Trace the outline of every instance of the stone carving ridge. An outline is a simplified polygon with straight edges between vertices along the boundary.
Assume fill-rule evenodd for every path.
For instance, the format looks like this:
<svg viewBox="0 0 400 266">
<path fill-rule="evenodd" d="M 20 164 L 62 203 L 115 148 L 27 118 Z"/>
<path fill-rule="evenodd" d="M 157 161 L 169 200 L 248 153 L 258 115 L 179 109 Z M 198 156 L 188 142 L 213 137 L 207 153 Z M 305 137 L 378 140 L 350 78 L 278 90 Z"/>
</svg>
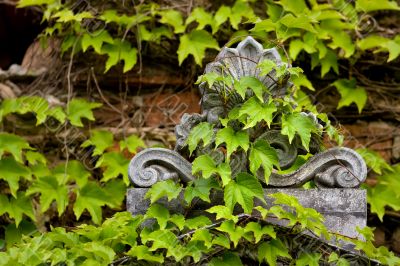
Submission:
<svg viewBox="0 0 400 266">
<path fill-rule="evenodd" d="M 343 147 L 336 147 L 317 154 L 312 157 L 303 165 L 297 170 L 289 174 L 281 175 L 274 173 L 271 174 L 268 185 L 276 187 L 297 187 L 314 178 L 315 183 L 320 187 L 326 187 L 351 188 L 358 187 L 365 179 L 367 175 L 367 168 L 365 163 L 361 156 L 351 149 Z M 264 178 L 258 177 L 262 180 Z"/>
<path fill-rule="evenodd" d="M 192 168 L 191 163 L 184 158 L 178 153 L 169 149 L 159 148 L 149 148 L 140 152 L 133 157 L 129 165 L 128 176 L 133 184 L 139 187 L 150 187 L 157 182 L 169 179 L 179 179 L 185 182 L 189 182 L 195 179 L 194 178 L 191 173 Z"/>
</svg>

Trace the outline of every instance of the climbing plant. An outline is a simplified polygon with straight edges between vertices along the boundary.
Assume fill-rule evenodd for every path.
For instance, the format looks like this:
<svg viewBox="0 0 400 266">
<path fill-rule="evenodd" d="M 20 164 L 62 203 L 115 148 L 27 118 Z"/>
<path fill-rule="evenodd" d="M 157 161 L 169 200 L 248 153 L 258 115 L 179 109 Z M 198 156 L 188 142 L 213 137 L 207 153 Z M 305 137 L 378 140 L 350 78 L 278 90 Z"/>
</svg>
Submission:
<svg viewBox="0 0 400 266">
<path fill-rule="evenodd" d="M 74 264 L 146 263 L 200 264 L 223 265 L 230 263 L 242 266 L 242 259 L 276 266 L 279 260 L 298 265 L 318 265 L 323 262 L 338 265 L 351 265 L 340 250 L 328 252 L 322 248 L 311 251 L 291 248 L 286 240 L 307 231 L 314 236 L 351 242 L 368 256 L 368 260 L 372 259 L 388 265 L 400 264 L 400 259 L 383 247 L 375 248 L 372 243 L 373 235 L 369 227 L 359 231 L 367 240 L 356 240 L 328 232 L 323 223 L 323 216 L 313 209 L 302 207 L 295 197 L 280 193 L 273 194 L 274 205 L 268 206 L 265 201 L 261 183 L 267 183 L 272 171 L 280 171 L 277 152 L 267 140 L 251 138 L 255 129 L 277 129 L 292 142 L 297 138 L 305 150 L 309 153 L 311 136 L 318 139 L 325 133 L 339 140 L 338 134 L 325 115 L 316 111 L 313 105 L 298 101 L 293 96 L 299 88 L 293 87 L 282 97 L 271 97 L 269 89 L 256 79 L 248 77 L 237 80 L 214 74 L 206 74 L 198 80 L 211 86 L 215 82 L 222 82 L 227 89 L 218 93 L 226 103 L 233 97 L 242 97 L 243 104 L 232 109 L 226 109 L 226 114 L 219 119 L 222 127 L 214 129 L 214 125 L 204 121 L 192 129 L 186 142 L 191 154 L 197 147 L 210 146 L 212 150 L 225 150 L 223 161 L 217 165 L 213 157 L 207 154 L 194 156 L 192 172 L 198 178 L 183 189 L 182 185 L 170 179 L 156 183 L 147 192 L 145 196 L 151 203 L 145 214 L 133 216 L 126 212 L 119 212 L 99 226 L 81 225 L 68 232 L 65 228 L 53 228 L 49 233 L 23 237 L 21 242 L 11 247 L 1 256 L 0 263 L 5 265 Z M 108 168 L 103 174 L 104 186 L 99 186 L 82 174 L 71 179 L 78 187 L 74 211 L 78 218 L 84 208 L 88 209 L 94 222 L 98 223 L 101 219 L 98 212 L 102 205 L 109 204 L 116 206 L 121 200 L 116 193 L 114 180 L 109 182 Z M 59 179 L 64 181 L 59 183 L 56 178 L 38 176 L 25 194 L 41 193 L 40 204 L 45 210 L 54 199 L 61 213 L 67 204 L 65 199 L 68 189 L 64 187 L 70 179 L 64 175 Z M 211 192 L 222 193 L 224 204 L 211 204 L 203 213 L 193 217 L 171 213 L 158 201 L 162 199 L 180 201 L 184 209 L 188 209 L 199 200 L 211 203 Z M 289 74 L 299 76 L 302 70 L 285 65 L 277 65 L 268 59 L 259 65 L 260 71 L 275 71 L 277 80 Z M 102 154 L 113 138 L 105 132 L 94 132 L 91 138 L 81 145 L 85 146 L 96 145 L 93 154 Z M 244 153 L 249 163 L 249 171 L 235 173 L 228 162 L 239 152 Z M 22 160 L 21 148 L 32 152 L 28 144 L 18 144 L 19 149 L 9 149 L 7 159 Z M 287 222 L 290 229 L 283 229 L 265 222 L 266 217 L 274 217 Z M 37 157 L 34 153 L 27 156 L 29 164 Z M 17 194 L 16 201 L 26 200 L 26 196 Z M 84 102 L 84 106 L 95 108 L 96 104 Z M 286 79 L 280 86 L 285 86 L 290 80 Z M 126 166 L 119 162 L 118 166 L 126 170 Z M 68 112 L 65 116 L 73 123 Z M 10 200 L 15 201 L 15 191 Z M 113 161 L 114 154 L 106 161 Z M 260 168 L 264 174 L 259 177 Z M 57 196 L 52 189 L 57 189 Z M 78 120 L 82 117 L 72 116 Z"/>
<path fill-rule="evenodd" d="M 255 93 L 240 109 L 234 110 L 222 121 L 225 127 L 214 134 L 211 125 L 206 123 L 196 128 L 188 142 L 189 149 L 193 150 L 199 145 L 206 145 L 215 136 L 217 145 L 226 147 L 225 163 L 217 166 L 211 157 L 203 156 L 196 158 L 193 169 L 200 178 L 186 189 L 184 196 L 188 206 L 195 197 L 207 201 L 210 190 L 222 190 L 226 204 L 208 209 L 224 222 L 213 228 L 207 228 L 212 222 L 203 216 L 195 220 L 170 214 L 156 203 L 145 216 L 131 217 L 126 213 L 120 213 L 102 224 L 104 208 L 120 210 L 128 183 L 127 170 L 128 160 L 121 152 L 125 150 L 132 156 L 144 143 L 136 135 L 128 136 L 118 143 L 108 131 L 91 130 L 89 138 L 80 146 L 94 163 L 90 171 L 81 161 L 71 160 L 53 165 L 49 154 L 39 152 L 25 139 L 12 132 L 0 132 L 0 177 L 1 181 L 0 212 L 5 223 L 5 238 L 0 244 L 8 250 L 0 259 L 3 264 L 39 264 L 44 261 L 55 263 L 90 263 L 97 260 L 107 264 L 126 255 L 152 262 L 178 261 L 209 262 L 217 265 L 225 261 L 237 262 L 239 253 L 237 247 L 252 244 L 259 253 L 258 259 L 273 265 L 278 257 L 296 260 L 299 265 L 314 264 L 320 260 L 337 261 L 337 265 L 347 265 L 338 254 L 306 256 L 290 254 L 272 227 L 243 221 L 231 211 L 235 205 L 240 206 L 257 223 L 261 216 L 253 216 L 253 197 L 260 198 L 260 182 L 253 176 L 262 167 L 266 181 L 273 167 L 279 167 L 275 150 L 266 141 L 252 141 L 247 131 L 257 125 L 279 127 L 289 140 L 299 137 L 304 149 L 308 150 L 311 134 L 319 136 L 326 133 L 340 144 L 342 139 L 325 114 L 319 113 L 306 96 L 305 90 L 318 90 L 301 69 L 292 67 L 279 68 L 268 61 L 260 65 L 261 70 L 275 69 L 283 83 L 288 72 L 293 76 L 291 80 L 296 86 L 293 95 L 266 101 L 261 95 L 266 91 L 255 82 L 243 79 L 231 84 L 242 98 L 249 87 Z M 335 78 L 331 85 L 341 96 L 337 109 L 355 104 L 361 113 L 368 99 L 367 91 L 353 75 L 339 70 L 338 61 L 346 61 L 350 66 L 367 51 L 387 54 L 387 61 L 394 61 L 400 54 L 400 36 L 386 36 L 369 31 L 369 14 L 381 10 L 399 11 L 396 1 L 385 0 L 381 1 L 357 0 L 352 2 L 337 0 L 322 4 L 318 1 L 254 1 L 236 0 L 230 5 L 215 5 L 209 8 L 196 7 L 187 14 L 146 1 L 122 9 L 112 5 L 88 4 L 84 1 L 20 0 L 19 7 L 37 6 L 43 10 L 43 21 L 47 26 L 41 36 L 44 41 L 49 38 L 60 39 L 63 56 L 70 57 L 82 54 L 94 54 L 104 59 L 104 73 L 115 67 L 125 72 L 131 71 L 139 63 L 142 43 L 158 44 L 166 40 L 176 43 L 176 65 L 192 62 L 202 67 L 207 51 L 220 49 L 222 35 L 233 41 L 248 34 L 258 38 L 266 47 L 279 46 L 289 66 L 302 55 L 308 58 L 312 68 L 320 68 L 320 77 L 332 74 Z M 45 98 L 25 96 L 1 102 L 0 121 L 14 115 L 34 115 L 37 128 L 44 127 L 50 122 L 60 129 L 71 128 L 82 129 L 85 122 L 94 120 L 93 111 L 101 105 L 81 99 L 73 99 L 64 106 L 51 106 Z M 364 149 L 359 151 L 373 171 L 380 175 L 377 187 L 367 187 L 371 208 L 382 220 L 387 207 L 400 210 L 399 184 L 394 177 L 400 170 L 398 166 L 390 166 L 376 153 Z M 319 215 L 301 207 L 294 199 L 288 199 L 283 195 L 276 195 L 276 200 L 296 210 L 297 216 L 293 216 L 281 209 L 256 209 L 263 216 L 268 214 L 287 219 L 300 230 L 309 229 L 319 235 L 325 231 Z M 38 231 L 45 231 L 55 218 L 68 214 L 79 220 L 83 214 L 100 227 L 85 225 L 71 231 L 59 228 L 41 236 L 23 238 L 22 243 L 12 247 L 24 235 L 40 235 Z M 375 249 L 371 243 L 372 237 L 369 231 L 366 243 L 356 243 L 370 257 L 392 266 L 399 262 L 385 248 Z M 231 155 L 239 150 L 247 152 L 250 163 L 250 173 L 232 177 L 228 163 Z M 165 195 L 170 200 L 177 197 L 182 187 L 167 181 L 151 189 L 148 196 L 153 203 Z M 151 232 L 138 226 L 144 221 L 153 218 L 157 220 L 156 229 Z M 310 112 L 324 124 L 323 128 L 318 127 L 314 120 L 302 114 L 303 110 Z M 200 80 L 210 84 L 219 78 L 205 75 Z M 232 126 L 232 121 L 238 121 L 241 126 L 240 131 Z M 176 250 L 169 245 L 171 239 L 177 240 Z M 303 216 L 310 213 L 312 222 Z M 276 113 L 284 113 L 278 121 Z M 217 254 L 211 253 L 216 246 Z"/>
</svg>

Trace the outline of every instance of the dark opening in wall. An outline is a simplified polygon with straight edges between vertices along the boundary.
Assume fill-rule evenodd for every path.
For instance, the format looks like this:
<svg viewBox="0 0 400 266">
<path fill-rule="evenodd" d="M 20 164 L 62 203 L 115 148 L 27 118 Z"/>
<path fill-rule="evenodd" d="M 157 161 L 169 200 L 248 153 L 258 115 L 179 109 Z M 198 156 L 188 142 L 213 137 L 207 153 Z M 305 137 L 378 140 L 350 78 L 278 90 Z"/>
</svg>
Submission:
<svg viewBox="0 0 400 266">
<path fill-rule="evenodd" d="M 6 4 L 0 4 L 0 68 L 4 70 L 13 64 L 21 64 L 22 60 L 27 49 L 44 27 L 44 26 L 40 24 L 41 14 L 35 10 L 29 9 L 17 9 L 14 5 Z"/>
</svg>

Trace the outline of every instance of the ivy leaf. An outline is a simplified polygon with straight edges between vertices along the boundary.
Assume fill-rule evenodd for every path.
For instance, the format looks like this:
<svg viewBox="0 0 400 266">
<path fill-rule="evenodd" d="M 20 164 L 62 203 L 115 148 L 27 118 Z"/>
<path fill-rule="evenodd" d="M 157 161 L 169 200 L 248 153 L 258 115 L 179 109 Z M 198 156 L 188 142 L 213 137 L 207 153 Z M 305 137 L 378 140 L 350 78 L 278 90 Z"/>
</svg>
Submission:
<svg viewBox="0 0 400 266">
<path fill-rule="evenodd" d="M 123 181 L 123 180 L 119 179 L 115 179 L 106 183 L 104 187 L 102 187 L 103 192 L 107 195 L 107 199 L 109 199 L 107 205 L 108 206 L 112 208 L 120 208 L 122 203 L 125 198 L 126 189 L 127 187 Z"/>
<path fill-rule="evenodd" d="M 298 259 L 296 261 L 296 266 L 320 266 L 319 261 L 321 258 L 322 254 L 316 253 L 310 253 L 306 252 L 308 253 L 302 253 Z"/>
<path fill-rule="evenodd" d="M 137 49 L 131 45 L 128 41 L 123 41 L 115 39 L 113 44 L 106 44 L 102 46 L 101 54 L 105 54 L 109 56 L 106 62 L 105 71 L 103 72 L 108 72 L 111 67 L 116 65 L 119 61 L 124 61 L 123 74 L 130 70 L 134 67 L 137 61 Z"/>
<path fill-rule="evenodd" d="M 2 158 L 5 152 L 7 152 L 11 154 L 17 162 L 22 163 L 23 163 L 22 156 L 22 152 L 24 149 L 31 150 L 33 150 L 32 149 L 29 144 L 26 140 L 16 135 L 2 132 L 0 134 L 0 158 Z"/>
<path fill-rule="evenodd" d="M 238 25 L 242 22 L 242 18 L 246 18 L 249 20 L 255 19 L 256 17 L 253 10 L 248 4 L 247 2 L 243 1 L 236 1 L 232 8 L 231 7 L 231 12 L 229 18 L 232 27 L 236 30 L 238 30 Z"/>
<path fill-rule="evenodd" d="M 211 143 L 214 134 L 212 125 L 206 122 L 202 122 L 197 125 L 191 130 L 187 139 L 186 142 L 187 143 L 189 148 L 190 154 L 196 149 L 198 145 L 201 140 L 203 141 L 203 147 L 204 147 Z"/>
<path fill-rule="evenodd" d="M 368 149 L 364 148 L 366 149 L 356 149 L 357 153 L 358 153 L 362 156 L 366 163 L 368 167 L 370 167 L 374 172 L 378 174 L 382 174 L 382 170 L 385 169 L 393 172 L 393 168 L 382 158 L 378 152 Z"/>
<path fill-rule="evenodd" d="M 19 188 L 19 182 L 21 177 L 26 179 L 29 180 L 31 179 L 31 171 L 26 167 L 22 164 L 19 163 L 11 157 L 5 157 L 7 158 L 0 159 L 0 179 L 1 179 L 5 180 L 8 184 L 10 188 L 11 194 L 15 197 L 17 197 L 17 192 Z"/>
<path fill-rule="evenodd" d="M 101 49 L 104 42 L 105 43 L 113 44 L 114 42 L 113 38 L 110 35 L 107 30 L 103 29 L 102 29 L 89 34 L 90 33 L 87 33 L 83 34 L 81 42 L 83 52 L 87 52 L 86 51 L 89 47 L 93 47 L 94 51 L 99 54 L 101 53 Z"/>
<path fill-rule="evenodd" d="M 214 21 L 212 15 L 204 10 L 204 8 L 198 7 L 196 8 L 195 8 L 187 19 L 186 21 L 186 25 L 188 25 L 192 22 L 196 21 L 198 24 L 196 28 L 197 30 L 201 30 L 205 28 L 208 25 L 210 25 L 212 29 L 212 32 L 215 33 L 218 28 L 215 28 L 214 23 Z"/>
<path fill-rule="evenodd" d="M 337 89 L 339 93 L 341 96 L 341 98 L 338 104 L 338 109 L 342 108 L 344 106 L 348 106 L 354 103 L 356 104 L 359 112 L 360 114 L 366 103 L 368 98 L 367 93 L 364 88 L 360 87 L 356 85 L 356 81 L 354 78 L 350 80 L 342 79 L 340 79 L 334 82 L 333 84 Z"/>
<path fill-rule="evenodd" d="M 221 163 L 217 166 L 213 159 L 208 155 L 201 155 L 195 159 L 192 165 L 192 173 L 195 174 L 200 172 L 201 170 L 203 178 L 207 179 L 211 177 L 212 174 L 218 174 L 221 178 L 224 187 L 231 179 L 231 169 L 228 163 Z"/>
<path fill-rule="evenodd" d="M 245 76 L 240 78 L 240 80 L 235 80 L 234 85 L 236 90 L 240 96 L 244 99 L 246 98 L 246 93 L 248 88 L 250 88 L 261 102 L 263 102 L 263 92 L 267 90 L 262 82 L 257 78 L 249 76 Z"/>
<path fill-rule="evenodd" d="M 304 13 L 309 10 L 304 0 L 290 1 L 292 0 L 282 0 L 276 3 L 280 5 L 284 8 L 284 10 L 294 13 L 292 14 L 300 14 Z"/>
<path fill-rule="evenodd" d="M 308 16 L 303 14 L 299 15 L 296 17 L 289 13 L 290 14 L 287 14 L 279 20 L 279 22 L 289 28 L 296 28 L 303 29 L 310 32 L 317 33 L 317 32 L 314 27 L 313 28 L 312 22 L 314 22 L 311 17 Z"/>
<path fill-rule="evenodd" d="M 67 109 L 67 116 L 71 124 L 78 127 L 83 127 L 82 120 L 80 119 L 85 118 L 91 121 L 94 121 L 95 119 L 93 115 L 92 109 L 98 108 L 99 107 L 103 105 L 101 103 L 97 103 L 89 102 L 83 99 L 73 98 L 69 103 Z"/>
<path fill-rule="evenodd" d="M 220 227 L 215 228 L 219 231 L 224 232 L 228 234 L 230 239 L 234 244 L 234 247 L 236 247 L 239 241 L 242 237 L 244 234 L 244 230 L 242 227 L 238 226 L 235 225 L 234 221 L 230 220 L 226 220 L 228 221 L 224 221 L 220 226 Z"/>
<path fill-rule="evenodd" d="M 276 266 L 277 258 L 280 257 L 291 258 L 291 257 L 288 252 L 287 247 L 278 239 L 274 239 L 268 242 L 263 242 L 258 248 L 258 259 L 260 263 L 264 260 L 271 266 Z"/>
<path fill-rule="evenodd" d="M 261 226 L 259 223 L 255 222 L 249 222 L 244 229 L 244 231 L 245 233 L 250 232 L 254 234 L 255 242 L 256 243 L 258 243 L 264 235 L 267 235 L 273 238 L 274 240 L 276 237 L 276 233 L 273 226 L 269 225 L 261 227 Z"/>
<path fill-rule="evenodd" d="M 44 212 L 48 210 L 52 202 L 55 201 L 57 202 L 57 208 L 58 214 L 60 217 L 63 213 L 68 203 L 68 187 L 64 184 L 60 184 L 55 177 L 48 176 L 46 177 L 42 177 L 34 181 L 26 192 L 26 195 L 31 195 L 35 193 L 40 193 L 40 201 L 41 211 Z"/>
<path fill-rule="evenodd" d="M 273 115 L 277 110 L 276 106 L 275 106 L 274 102 L 270 101 L 269 103 L 263 103 L 255 97 L 252 97 L 243 104 L 240 108 L 239 112 L 239 116 L 246 115 L 247 119 L 244 129 L 252 128 L 262 121 L 265 121 L 269 127 L 273 119 Z"/>
<path fill-rule="evenodd" d="M 250 150 L 249 160 L 250 162 L 250 170 L 255 176 L 262 165 L 264 172 L 264 177 L 267 184 L 273 168 L 273 166 L 279 167 L 279 161 L 277 153 L 275 149 L 271 147 L 267 141 L 259 139 L 252 146 Z"/>
<path fill-rule="evenodd" d="M 102 217 L 102 211 L 101 207 L 108 204 L 109 202 L 108 196 L 101 188 L 97 183 L 90 181 L 84 186 L 80 189 L 76 190 L 77 197 L 74 205 L 73 210 L 77 220 L 78 220 L 85 209 L 87 209 L 91 216 L 94 223 L 100 224 Z"/>
<path fill-rule="evenodd" d="M 387 51 L 389 54 L 388 62 L 389 62 L 397 58 L 400 54 L 400 41 L 399 37 L 397 37 L 393 40 L 377 35 L 371 35 L 357 42 L 357 45 L 363 50 L 367 50 L 373 48 L 379 48 L 378 51 Z"/>
<path fill-rule="evenodd" d="M 164 261 L 164 256 L 161 254 L 154 254 L 148 249 L 150 248 L 144 245 L 139 245 L 137 246 L 133 246 L 127 253 L 129 256 L 137 258 L 137 260 L 143 260 L 149 262 L 163 263 Z"/>
<path fill-rule="evenodd" d="M 231 154 L 237 150 L 237 148 L 241 147 L 244 151 L 247 151 L 249 147 L 249 136 L 246 132 L 242 131 L 236 132 L 230 127 L 226 127 L 220 130 L 219 130 L 217 134 L 216 135 L 216 141 L 215 139 L 216 146 L 218 146 L 223 143 L 227 144 L 226 145 L 227 151 L 227 161 L 229 162 Z"/>
<path fill-rule="evenodd" d="M 195 30 L 187 34 L 185 34 L 180 37 L 180 43 L 177 51 L 178 55 L 179 65 L 181 65 L 185 58 L 186 58 L 191 54 L 194 58 L 197 65 L 202 65 L 202 59 L 204 58 L 206 49 L 209 48 L 218 50 L 219 48 L 217 41 L 213 38 L 211 34 L 204 30 Z"/>
<path fill-rule="evenodd" d="M 103 176 L 101 180 L 102 182 L 106 182 L 111 179 L 117 178 L 121 175 L 126 185 L 130 184 L 127 171 L 129 164 L 130 161 L 121 154 L 122 153 L 116 152 L 108 152 L 103 154 L 97 162 L 95 167 L 104 167 L 107 169 L 103 172 Z"/>
<path fill-rule="evenodd" d="M 32 203 L 30 198 L 25 195 L 25 193 L 20 191 L 18 193 L 16 198 L 12 197 L 9 200 L 6 195 L 2 194 L 0 194 L 0 215 L 1 215 L 7 212 L 11 218 L 14 218 L 16 226 L 18 227 L 18 226 L 22 220 L 24 214 L 25 215 L 26 215 L 34 221 L 35 221 L 35 215 L 34 215 Z"/>
<path fill-rule="evenodd" d="M 88 242 L 83 244 L 82 248 L 85 252 L 89 252 L 95 259 L 94 262 L 97 263 L 105 265 L 112 263 L 113 260 L 115 256 L 115 251 L 110 247 L 99 242 L 94 241 L 92 242 Z M 90 263 L 87 264 L 90 265 Z M 101 258 L 100 260 L 98 259 Z"/>
<path fill-rule="evenodd" d="M 380 1 L 368 0 L 360 0 L 356 1 L 356 10 L 359 11 L 364 12 L 368 12 L 380 10 L 400 10 L 400 8 L 397 3 L 396 1 L 384 0 Z"/>
<path fill-rule="evenodd" d="M 231 266 L 236 265 L 234 266 L 239 266 L 243 265 L 240 258 L 236 253 L 230 252 L 225 252 L 222 257 L 213 257 L 209 263 L 210 266 Z"/>
<path fill-rule="evenodd" d="M 67 165 L 66 167 L 64 163 L 59 165 L 53 169 L 53 175 L 57 176 L 59 182 L 64 183 L 66 179 L 70 182 L 74 182 L 81 188 L 86 185 L 91 174 L 89 171 L 87 171 L 83 164 L 79 161 L 75 160 L 69 160 Z"/>
<path fill-rule="evenodd" d="M 223 234 L 222 234 L 220 235 L 219 235 L 215 237 L 214 238 L 212 242 L 213 245 L 217 245 L 227 248 L 225 249 L 230 249 L 230 241 L 228 237 Z"/>
<path fill-rule="evenodd" d="M 153 218 L 157 220 L 158 224 L 160 227 L 160 229 L 165 229 L 165 228 L 170 217 L 169 211 L 163 206 L 159 204 L 152 204 L 148 209 L 145 216 L 146 219 L 151 218 Z"/>
<path fill-rule="evenodd" d="M 381 221 L 383 221 L 383 217 L 385 213 L 385 207 L 388 206 L 392 208 L 396 211 L 400 210 L 400 198 L 398 195 L 397 191 L 392 190 L 385 185 L 379 184 L 375 187 L 367 189 L 367 200 L 371 207 L 371 212 L 376 213 Z"/>
<path fill-rule="evenodd" d="M 93 130 L 90 138 L 82 143 L 81 147 L 85 148 L 91 146 L 95 146 L 94 150 L 93 151 L 92 156 L 101 155 L 102 155 L 105 150 L 113 145 L 113 135 L 111 132 L 102 130 Z"/>
<path fill-rule="evenodd" d="M 158 182 L 151 187 L 147 192 L 145 196 L 145 198 L 150 198 L 151 203 L 153 203 L 163 197 L 167 197 L 169 202 L 170 201 L 177 198 L 182 190 L 182 188 L 179 184 L 174 181 L 170 179 L 169 179 L 159 182 Z"/>
<path fill-rule="evenodd" d="M 329 50 L 328 50 L 323 58 L 318 58 L 318 56 L 316 56 L 316 60 L 320 62 L 321 66 L 321 77 L 323 77 L 331 70 L 329 69 L 333 69 L 337 75 L 339 72 L 338 65 L 337 56 L 333 51 Z"/>
<path fill-rule="evenodd" d="M 216 214 L 216 218 L 217 220 L 222 219 L 231 220 L 236 223 L 238 221 L 238 217 L 232 214 L 232 210 L 226 206 L 222 205 L 216 205 L 206 210 L 207 212 Z"/>
<path fill-rule="evenodd" d="M 211 248 L 212 244 L 212 240 L 213 236 L 209 231 L 208 229 L 197 229 L 192 236 L 190 241 L 200 241 L 204 243 L 204 244 L 207 248 Z"/>
<path fill-rule="evenodd" d="M 185 226 L 189 229 L 195 229 L 207 226 L 212 224 L 211 220 L 205 216 L 196 216 L 196 217 L 189 219 L 186 220 Z"/>
<path fill-rule="evenodd" d="M 245 213 L 251 213 L 253 206 L 254 197 L 256 197 L 262 201 L 264 201 L 264 196 L 261 184 L 258 181 L 255 177 L 249 174 L 245 173 L 241 173 L 237 175 L 235 182 L 233 179 L 225 188 L 224 191 L 224 201 L 227 206 L 232 212 L 237 202 L 241 205 Z"/>
<path fill-rule="evenodd" d="M 208 179 L 200 178 L 202 179 L 198 179 L 194 180 L 192 184 L 186 187 L 184 194 L 184 198 L 187 203 L 190 204 L 195 197 L 197 197 L 206 202 L 210 202 L 209 194 L 210 194 L 211 189 L 218 189 L 219 187 L 217 182 L 213 179 Z"/>
<path fill-rule="evenodd" d="M 183 21 L 182 14 L 178 11 L 170 9 L 168 10 L 164 10 L 157 13 L 161 16 L 160 22 L 164 24 L 168 24 L 172 26 L 173 26 L 175 35 L 176 34 L 185 32 L 185 25 L 183 25 Z"/>
<path fill-rule="evenodd" d="M 126 149 L 124 148 L 128 149 L 129 152 L 134 154 L 136 153 L 138 148 L 145 148 L 146 146 L 146 145 L 143 140 L 136 135 L 130 135 L 130 136 L 119 142 L 121 150 Z"/>
<path fill-rule="evenodd" d="M 309 144 L 311 137 L 311 133 L 317 131 L 314 123 L 311 118 L 300 113 L 292 113 L 294 114 L 282 115 L 282 128 L 281 133 L 288 136 L 290 144 L 292 142 L 296 132 L 300 137 L 303 146 L 308 152 L 309 148 Z"/>
<path fill-rule="evenodd" d="M 217 11 L 214 16 L 214 27 L 211 29 L 213 30 L 212 33 L 215 34 L 218 30 L 220 26 L 220 25 L 227 21 L 231 15 L 231 8 L 227 6 L 223 5 L 221 5 Z"/>
<path fill-rule="evenodd" d="M 298 88 L 305 87 L 312 91 L 315 91 L 315 89 L 312 84 L 307 78 L 304 74 L 300 74 L 297 76 L 291 76 L 291 80 L 296 87 Z"/>
</svg>

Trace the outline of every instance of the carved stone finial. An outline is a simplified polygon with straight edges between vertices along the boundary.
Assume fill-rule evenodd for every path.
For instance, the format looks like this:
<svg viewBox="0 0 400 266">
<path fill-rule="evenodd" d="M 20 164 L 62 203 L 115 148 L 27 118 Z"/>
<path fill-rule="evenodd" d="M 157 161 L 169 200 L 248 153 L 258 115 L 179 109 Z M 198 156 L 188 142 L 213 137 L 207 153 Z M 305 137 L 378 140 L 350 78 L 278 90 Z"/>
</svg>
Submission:
<svg viewBox="0 0 400 266">
<path fill-rule="evenodd" d="M 129 177 L 136 186 L 143 187 L 148 187 L 161 180 L 172 178 L 179 179 L 185 183 L 194 179 L 191 173 L 191 164 L 187 159 L 186 141 L 192 128 L 201 122 L 206 121 L 213 124 L 216 130 L 221 127 L 218 118 L 225 117 L 229 110 L 241 104 L 245 101 L 231 88 L 220 82 L 216 82 L 210 87 L 205 83 L 200 84 L 200 89 L 202 93 L 202 114 L 185 114 L 182 118 L 181 122 L 175 129 L 177 140 L 175 151 L 160 148 L 146 149 L 135 156 L 132 160 L 129 167 Z M 297 170 L 290 174 L 280 175 L 274 172 L 265 186 L 280 187 L 298 187 L 310 180 L 314 180 L 318 187 L 357 188 L 366 178 L 367 170 L 364 160 L 354 151 L 347 148 L 333 148 L 319 153 L 319 141 L 311 137 L 310 151 L 316 154 Z M 272 60 L 278 65 L 283 64 L 277 49 L 263 49 L 262 45 L 251 37 L 247 38 L 238 44 L 237 48 L 223 48 L 214 62 L 210 63 L 206 66 L 206 73 L 213 72 L 238 80 L 243 77 L 250 76 L 257 78 L 269 89 L 272 97 L 278 97 L 286 94 L 291 83 L 276 83 L 274 69 L 266 75 L 262 76 L 257 66 L 261 62 L 266 59 Z M 289 168 L 295 161 L 298 155 L 304 152 L 299 141 L 295 138 L 290 144 L 286 136 L 282 136 L 279 129 L 261 129 L 264 131 L 255 130 L 252 134 L 252 138 L 267 140 L 277 151 L 281 169 Z M 232 175 L 248 169 L 246 152 L 239 152 L 231 161 Z M 211 143 L 208 147 L 196 149 L 195 155 L 217 153 Z M 230 90 L 230 96 L 227 103 L 220 94 L 222 90 Z M 262 170 L 258 175 L 261 181 L 264 180 Z M 247 99 L 253 95 L 247 95 Z"/>
</svg>

